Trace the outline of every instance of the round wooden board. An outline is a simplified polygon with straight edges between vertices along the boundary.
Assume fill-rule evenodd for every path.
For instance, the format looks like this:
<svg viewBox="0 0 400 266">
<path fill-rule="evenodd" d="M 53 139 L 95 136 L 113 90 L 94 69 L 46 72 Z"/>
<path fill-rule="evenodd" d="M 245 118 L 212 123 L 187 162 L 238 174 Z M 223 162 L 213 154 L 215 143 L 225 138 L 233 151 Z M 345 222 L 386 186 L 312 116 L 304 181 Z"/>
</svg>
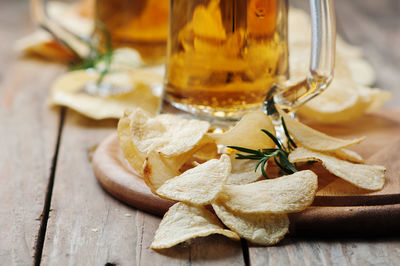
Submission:
<svg viewBox="0 0 400 266">
<path fill-rule="evenodd" d="M 93 157 L 93 167 L 95 175 L 102 186 L 105 190 L 118 199 L 136 208 L 161 216 L 175 203 L 172 201 L 166 200 L 154 195 L 146 185 L 141 177 L 133 170 L 125 159 L 119 146 L 117 134 L 115 133 L 106 138 L 98 147 Z"/>
<path fill-rule="evenodd" d="M 400 217 L 400 180 L 399 176 L 400 162 L 400 111 L 396 110 L 367 115 L 355 123 L 334 128 L 318 125 L 312 126 L 334 135 L 343 136 L 354 136 L 367 135 L 367 140 L 355 149 L 366 158 L 367 163 L 380 164 L 387 167 L 387 180 L 383 190 L 376 192 L 363 191 L 333 176 L 317 165 L 312 170 L 317 172 L 320 177 L 319 189 L 316 197 L 313 206 L 302 212 L 290 215 L 291 225 L 290 233 L 301 235 L 348 235 L 391 234 L 400 232 L 398 224 Z M 153 194 L 145 184 L 142 178 L 136 174 L 126 161 L 119 146 L 117 134 L 112 134 L 101 143 L 94 154 L 93 161 L 94 172 L 99 182 L 105 190 L 118 199 L 136 208 L 159 216 L 163 215 L 174 202 L 163 199 Z"/>
</svg>

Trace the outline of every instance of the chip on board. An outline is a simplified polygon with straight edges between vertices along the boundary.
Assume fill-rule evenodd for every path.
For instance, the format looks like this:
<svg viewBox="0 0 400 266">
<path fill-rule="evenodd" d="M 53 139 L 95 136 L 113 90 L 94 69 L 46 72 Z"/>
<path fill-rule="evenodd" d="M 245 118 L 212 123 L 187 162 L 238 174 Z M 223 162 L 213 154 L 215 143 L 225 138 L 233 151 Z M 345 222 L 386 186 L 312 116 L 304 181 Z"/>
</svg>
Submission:
<svg viewBox="0 0 400 266">
<path fill-rule="evenodd" d="M 260 213 L 274 213 L 276 214 L 298 212 L 303 210 L 308 206 L 312 204 L 318 185 L 317 177 L 311 170 L 306 170 L 297 172 L 293 174 L 273 179 L 259 181 L 244 185 L 225 185 L 218 198 L 227 208 L 235 212 L 247 213 L 251 214 Z"/>
<path fill-rule="evenodd" d="M 383 188 L 385 181 L 385 167 L 377 165 L 372 165 L 356 164 L 341 160 L 335 157 L 325 154 L 318 152 L 312 151 L 302 147 L 299 147 L 293 151 L 289 156 L 289 160 L 293 163 L 298 162 L 303 162 L 312 160 L 316 160 L 320 161 L 327 170 L 333 174 L 360 188 L 371 190 L 379 190 Z"/>
<path fill-rule="evenodd" d="M 168 248 L 190 239 L 198 237 L 204 237 L 213 234 L 220 234 L 228 237 L 234 240 L 239 240 L 239 236 L 235 233 L 229 230 L 226 230 L 215 215 L 203 207 L 201 206 L 193 206 L 179 202 L 172 206 L 165 214 L 155 234 L 154 239 L 151 245 L 151 248 L 156 249 L 161 249 Z"/>
<path fill-rule="evenodd" d="M 275 129 L 269 117 L 261 111 L 254 111 L 246 114 L 242 118 L 233 128 L 228 131 L 224 133 L 214 133 L 209 135 L 214 138 L 217 144 L 226 145 L 239 146 L 252 149 L 273 148 L 275 147 L 275 143 L 265 134 L 260 129 L 264 129 L 270 132 L 275 135 Z"/>
<path fill-rule="evenodd" d="M 347 149 L 343 149 L 345 148 L 337 150 L 331 152 L 332 154 L 338 158 L 355 163 L 363 163 L 365 162 L 361 155 L 360 155 L 354 151 Z"/>
<path fill-rule="evenodd" d="M 131 126 L 130 128 L 131 121 L 129 117 L 131 111 L 126 111 L 123 117 L 119 120 L 118 125 L 118 134 L 119 144 L 123 153 L 125 158 L 137 173 L 143 174 L 143 164 L 145 160 L 146 156 L 143 152 L 139 151 L 133 143 L 131 136 Z M 151 116 L 149 114 L 139 109 L 138 110 L 137 119 L 147 119 Z"/>
<path fill-rule="evenodd" d="M 230 155 L 231 159 L 231 163 L 232 169 L 227 181 L 227 184 L 240 185 L 246 184 L 254 182 L 258 180 L 262 177 L 261 169 L 261 165 L 255 172 L 255 168 L 257 164 L 257 160 L 239 159 L 235 159 L 236 155 L 235 153 L 234 153 Z"/>
<path fill-rule="evenodd" d="M 157 152 L 151 151 L 147 156 L 144 162 L 143 171 L 143 178 L 146 184 L 151 190 L 152 192 L 156 194 L 155 191 L 168 180 L 180 174 L 176 166 L 168 163 L 165 158 L 164 158 Z"/>
<path fill-rule="evenodd" d="M 217 201 L 211 205 L 219 218 L 228 228 L 237 233 L 240 237 L 244 238 L 252 243 L 263 245 L 271 245 L 275 244 L 281 240 L 289 230 L 289 220 L 287 214 L 244 214 L 228 210 L 222 203 Z"/>
<path fill-rule="evenodd" d="M 303 146 L 313 150 L 322 151 L 330 151 L 337 150 L 360 143 L 362 141 L 366 138 L 362 137 L 354 139 L 343 139 L 335 138 L 313 129 L 310 127 L 292 118 L 287 114 L 283 112 L 280 112 L 281 116 L 283 117 L 286 124 L 288 130 L 291 135 L 295 140 L 295 141 Z"/>
<path fill-rule="evenodd" d="M 190 158 L 193 153 L 203 145 L 213 141 L 211 138 L 204 136 L 210 126 L 208 122 L 193 120 L 188 120 L 172 115 L 160 115 L 152 118 L 151 115 L 139 108 L 135 108 L 126 110 L 124 115 L 120 120 L 118 126 L 120 145 L 128 161 L 137 172 L 142 174 L 144 161 L 149 152 L 161 153 L 152 157 L 163 156 L 166 162 L 176 170 L 177 170 Z M 155 162 L 159 161 L 155 158 Z"/>
<path fill-rule="evenodd" d="M 160 196 L 167 199 L 179 201 L 195 205 L 205 205 L 209 204 L 218 196 L 227 180 L 228 177 L 231 170 L 231 163 L 228 155 L 223 154 L 219 160 L 215 159 L 210 160 L 193 168 L 188 170 L 182 174 L 166 181 L 162 186 L 157 189 L 156 193 Z"/>
<path fill-rule="evenodd" d="M 131 124 L 132 138 L 135 146 L 142 152 L 156 151 L 167 157 L 180 155 L 190 150 L 203 139 L 203 137 L 210 127 L 209 123 L 205 121 L 185 119 L 174 115 L 164 114 L 148 119 L 145 121 L 135 122 L 135 113 L 131 113 Z"/>
</svg>

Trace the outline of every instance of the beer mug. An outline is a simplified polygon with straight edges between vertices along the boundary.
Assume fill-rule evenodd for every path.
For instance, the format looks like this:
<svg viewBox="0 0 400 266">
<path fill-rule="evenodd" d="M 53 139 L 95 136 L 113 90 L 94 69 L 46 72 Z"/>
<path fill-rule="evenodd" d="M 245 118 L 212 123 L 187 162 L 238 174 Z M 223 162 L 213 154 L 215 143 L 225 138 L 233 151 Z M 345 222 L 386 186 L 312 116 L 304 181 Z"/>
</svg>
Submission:
<svg viewBox="0 0 400 266">
<path fill-rule="evenodd" d="M 264 107 L 270 115 L 276 113 L 275 104 L 291 111 L 317 95 L 329 85 L 333 75 L 335 52 L 335 22 L 332 0 L 311 0 L 312 36 L 311 61 L 308 76 L 299 81 L 289 80 L 288 22 L 288 0 L 171 0 L 169 30 L 164 97 L 173 107 L 188 112 L 194 116 L 225 120 L 238 119 L 247 111 Z"/>
<path fill-rule="evenodd" d="M 46 9 L 46 3 L 52 1 L 40 0 L 31 0 L 32 11 L 34 18 L 41 26 L 74 52 L 77 57 L 84 57 L 90 56 L 90 52 L 91 46 L 104 51 L 109 44 L 113 49 L 124 47 L 133 48 L 138 52 L 145 63 L 150 65 L 164 63 L 165 59 L 168 30 L 168 18 L 169 0 L 82 0 L 73 2 L 78 11 L 85 8 L 89 10 L 82 11 L 94 11 L 94 27 L 92 36 L 79 36 L 64 27 L 48 16 Z"/>
</svg>

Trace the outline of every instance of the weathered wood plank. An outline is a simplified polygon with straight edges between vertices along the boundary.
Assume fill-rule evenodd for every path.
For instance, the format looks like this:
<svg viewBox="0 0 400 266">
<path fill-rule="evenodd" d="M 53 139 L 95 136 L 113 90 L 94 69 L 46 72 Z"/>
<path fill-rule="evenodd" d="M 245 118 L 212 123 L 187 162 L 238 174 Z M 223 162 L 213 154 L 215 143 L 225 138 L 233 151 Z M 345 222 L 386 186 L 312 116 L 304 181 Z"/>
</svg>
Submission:
<svg viewBox="0 0 400 266">
<path fill-rule="evenodd" d="M 160 218 L 132 209 L 117 201 L 101 189 L 94 176 L 91 165 L 88 160 L 88 150 L 102 140 L 116 128 L 116 121 L 108 121 L 98 122 L 84 118 L 76 113 L 68 111 L 61 139 L 61 143 L 54 184 L 50 215 L 42 259 L 42 265 L 103 265 L 107 263 L 115 263 L 119 265 L 185 265 L 189 264 L 198 265 L 208 264 L 221 265 L 243 265 L 243 260 L 240 242 L 234 242 L 222 237 L 211 237 L 193 241 L 190 246 L 180 246 L 159 252 L 152 251 L 149 247 L 159 223 Z"/>
<path fill-rule="evenodd" d="M 377 239 L 373 240 L 367 239 L 347 240 L 341 239 L 339 240 L 335 239 L 331 240 L 321 239 L 298 239 L 288 238 L 283 241 L 277 246 L 265 248 L 261 247 L 251 247 L 249 251 L 250 253 L 250 262 L 252 266 L 256 266 L 261 265 L 265 266 L 272 265 L 335 265 L 339 266 L 354 265 L 397 265 L 400 257 L 400 241 L 397 239 Z"/>
<path fill-rule="evenodd" d="M 0 11 L 0 163 L 0 265 L 32 265 L 34 261 L 35 247 L 41 222 L 41 217 L 47 190 L 58 133 L 59 115 L 59 109 L 50 111 L 46 104 L 48 88 L 54 77 L 64 70 L 58 66 L 24 60 L 19 60 L 13 50 L 14 41 L 33 29 L 29 22 L 29 7 L 25 1 L 2 1 Z"/>
</svg>

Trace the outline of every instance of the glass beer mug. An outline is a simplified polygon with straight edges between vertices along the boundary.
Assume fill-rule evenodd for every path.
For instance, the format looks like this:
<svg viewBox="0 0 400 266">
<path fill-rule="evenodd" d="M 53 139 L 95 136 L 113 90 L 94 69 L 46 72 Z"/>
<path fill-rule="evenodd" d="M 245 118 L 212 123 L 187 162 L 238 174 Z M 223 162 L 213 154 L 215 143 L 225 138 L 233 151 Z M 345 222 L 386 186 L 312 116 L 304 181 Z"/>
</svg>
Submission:
<svg viewBox="0 0 400 266">
<path fill-rule="evenodd" d="M 332 79 L 335 53 L 335 21 L 332 0 L 311 0 L 312 36 L 312 48 L 310 69 L 307 78 L 297 82 L 289 79 L 288 64 L 288 0 L 170 0 L 170 18 L 166 73 L 164 89 L 165 99 L 174 107 L 200 117 L 209 117 L 225 120 L 238 119 L 247 111 L 261 108 L 265 103 L 268 114 L 276 113 L 275 102 L 282 108 L 292 110 L 314 97 L 327 87 Z"/>
<path fill-rule="evenodd" d="M 97 49 L 106 50 L 109 41 L 113 49 L 123 47 L 127 47 L 132 48 L 139 52 L 145 64 L 159 64 L 165 62 L 165 58 L 168 30 L 168 18 L 169 0 L 87 0 L 73 1 L 74 6 L 80 13 L 85 12 L 94 12 L 94 28 L 92 36 L 79 36 L 65 28 L 47 14 L 46 4 L 52 1 L 42 0 L 31 0 L 32 14 L 39 25 L 52 34 L 69 48 L 79 57 L 86 57 L 90 51 L 90 45 L 94 45 Z"/>
</svg>

